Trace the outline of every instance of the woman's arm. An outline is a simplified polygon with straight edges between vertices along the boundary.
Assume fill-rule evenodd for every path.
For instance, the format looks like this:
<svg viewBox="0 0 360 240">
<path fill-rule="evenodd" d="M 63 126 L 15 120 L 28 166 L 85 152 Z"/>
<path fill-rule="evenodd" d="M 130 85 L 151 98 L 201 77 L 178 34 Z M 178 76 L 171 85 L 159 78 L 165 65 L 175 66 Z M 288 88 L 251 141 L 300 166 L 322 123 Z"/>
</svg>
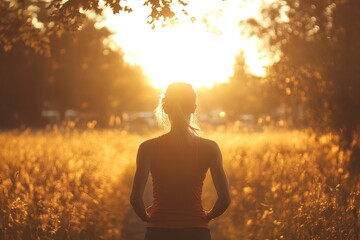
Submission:
<svg viewBox="0 0 360 240">
<path fill-rule="evenodd" d="M 143 199 L 143 195 L 146 183 L 148 179 L 150 168 L 150 161 L 149 154 L 146 150 L 146 146 L 143 142 L 139 147 L 137 154 L 136 166 L 136 170 L 134 178 L 133 183 L 130 199 L 130 202 L 136 214 L 144 221 L 149 221 L 149 217 L 146 212 L 144 203 Z"/>
<path fill-rule="evenodd" d="M 223 214 L 230 204 L 231 201 L 230 196 L 229 188 L 227 178 L 223 166 L 222 155 L 220 150 L 217 144 L 214 144 L 211 152 L 213 153 L 212 156 L 213 156 L 210 163 L 210 170 L 212 178 L 218 197 L 212 209 L 207 213 L 207 218 L 211 219 L 215 218 Z"/>
</svg>

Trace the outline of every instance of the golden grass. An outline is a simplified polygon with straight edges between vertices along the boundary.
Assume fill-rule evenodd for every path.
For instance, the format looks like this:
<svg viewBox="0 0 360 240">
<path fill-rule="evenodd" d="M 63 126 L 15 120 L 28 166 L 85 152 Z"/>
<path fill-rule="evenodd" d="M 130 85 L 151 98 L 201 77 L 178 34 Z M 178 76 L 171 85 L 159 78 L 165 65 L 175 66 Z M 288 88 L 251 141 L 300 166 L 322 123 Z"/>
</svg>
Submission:
<svg viewBox="0 0 360 240">
<path fill-rule="evenodd" d="M 151 135 L 141 136 L 118 130 L 107 130 L 101 131 L 91 130 L 81 131 L 64 129 L 47 131 L 4 132 L 0 134 L 0 239 L 116 239 L 137 240 L 141 237 L 125 236 L 122 231 L 129 220 L 131 210 L 128 199 L 135 163 L 136 150 L 139 144 Z M 359 239 L 360 184 L 349 175 L 345 167 L 350 153 L 342 151 L 338 146 L 338 138 L 331 134 L 319 136 L 311 132 L 285 131 L 283 132 L 249 133 L 215 132 L 209 133 L 205 136 L 217 141 L 222 149 L 225 167 L 231 188 L 232 203 L 226 214 L 210 223 L 214 240 L 263 239 Z M 208 176 L 204 189 L 204 206 L 210 207 L 215 197 L 211 181 Z"/>
</svg>

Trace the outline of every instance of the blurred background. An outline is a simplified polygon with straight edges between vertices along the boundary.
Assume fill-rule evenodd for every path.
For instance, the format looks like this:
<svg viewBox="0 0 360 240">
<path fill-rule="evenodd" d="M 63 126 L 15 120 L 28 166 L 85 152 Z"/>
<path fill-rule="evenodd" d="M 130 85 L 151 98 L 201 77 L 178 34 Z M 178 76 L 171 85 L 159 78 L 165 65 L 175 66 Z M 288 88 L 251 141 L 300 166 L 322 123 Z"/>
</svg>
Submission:
<svg viewBox="0 0 360 240">
<path fill-rule="evenodd" d="M 0 190 L 0 239 L 141 239 L 142 230 L 129 208 L 127 198 L 131 181 L 136 148 L 140 142 L 160 131 L 153 114 L 162 93 L 171 82 L 181 81 L 193 84 L 198 96 L 197 118 L 203 133 L 221 143 L 234 201 L 229 214 L 211 227 L 217 239 L 360 239 L 360 185 L 358 179 L 360 168 L 360 20 L 360 1 L 350 0 L 205 0 L 1 0 L 0 5 Z M 211 191 L 206 189 L 204 199 L 213 199 Z M 62 189 L 65 195 L 58 194 L 54 189 Z M 128 208 L 119 208 L 117 200 Z"/>
<path fill-rule="evenodd" d="M 180 81 L 192 83 L 198 94 L 198 119 L 203 130 L 216 127 L 250 131 L 260 131 L 267 127 L 293 129 L 310 129 L 322 133 L 332 132 L 339 135 L 343 149 L 358 149 L 357 138 L 360 120 L 360 74 L 358 70 L 358 61 L 360 54 L 360 24 L 356 20 L 360 15 L 360 2 L 327 0 L 320 3 L 309 1 L 274 1 L 270 0 L 218 1 L 165 1 L 161 0 L 147 1 L 110 1 L 6 0 L 0 3 L 1 18 L 0 25 L 0 129 L 35 128 L 62 126 L 73 128 L 117 128 L 138 132 L 157 129 L 153 113 L 161 94 L 171 82 Z"/>
<path fill-rule="evenodd" d="M 349 1 L 324 1 L 320 3 L 309 1 L 249 1 L 209 1 L 205 4 L 200 1 L 39 1 L 26 1 L 4 0 L 0 5 L 1 16 L 0 27 L 1 60 L 0 69 L 0 128 L 41 127 L 48 125 L 68 125 L 76 127 L 125 127 L 134 122 L 142 122 L 150 127 L 156 126 L 150 116 L 158 101 L 159 95 L 170 82 L 183 81 L 193 84 L 199 95 L 199 120 L 205 125 L 226 125 L 231 124 L 252 129 L 261 126 L 304 128 L 309 127 L 323 131 L 337 131 L 349 143 L 359 124 L 360 85 L 358 68 L 360 23 L 355 21 L 359 15 L 360 7 L 358 3 Z"/>
</svg>

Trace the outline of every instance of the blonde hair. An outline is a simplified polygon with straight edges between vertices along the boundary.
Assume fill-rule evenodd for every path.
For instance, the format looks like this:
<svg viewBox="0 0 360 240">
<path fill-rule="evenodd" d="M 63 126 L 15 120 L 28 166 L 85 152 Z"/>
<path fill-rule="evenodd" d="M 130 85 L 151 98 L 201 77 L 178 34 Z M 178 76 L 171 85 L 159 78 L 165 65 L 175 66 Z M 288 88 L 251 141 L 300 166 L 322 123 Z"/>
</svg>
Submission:
<svg viewBox="0 0 360 240">
<path fill-rule="evenodd" d="M 155 108 L 155 113 L 157 121 L 160 125 L 166 129 L 170 130 L 170 127 L 177 131 L 176 133 L 181 135 L 188 134 L 195 136 L 198 136 L 199 127 L 198 127 L 194 113 L 196 108 L 196 94 L 194 90 L 190 84 L 181 82 L 177 82 L 169 85 L 166 91 L 162 96 L 156 109 Z"/>
</svg>

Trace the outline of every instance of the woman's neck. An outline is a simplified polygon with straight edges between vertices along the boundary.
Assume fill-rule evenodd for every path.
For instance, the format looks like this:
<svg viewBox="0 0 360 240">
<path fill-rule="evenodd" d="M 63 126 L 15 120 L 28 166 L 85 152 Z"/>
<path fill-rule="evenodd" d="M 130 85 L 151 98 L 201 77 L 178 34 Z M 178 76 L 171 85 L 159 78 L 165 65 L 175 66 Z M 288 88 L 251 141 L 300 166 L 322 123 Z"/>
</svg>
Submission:
<svg viewBox="0 0 360 240">
<path fill-rule="evenodd" d="M 189 143 L 193 141 L 194 135 L 192 134 L 187 130 L 174 127 L 172 127 L 170 131 L 168 133 L 169 136 L 176 141 L 182 142 L 186 142 Z"/>
</svg>

